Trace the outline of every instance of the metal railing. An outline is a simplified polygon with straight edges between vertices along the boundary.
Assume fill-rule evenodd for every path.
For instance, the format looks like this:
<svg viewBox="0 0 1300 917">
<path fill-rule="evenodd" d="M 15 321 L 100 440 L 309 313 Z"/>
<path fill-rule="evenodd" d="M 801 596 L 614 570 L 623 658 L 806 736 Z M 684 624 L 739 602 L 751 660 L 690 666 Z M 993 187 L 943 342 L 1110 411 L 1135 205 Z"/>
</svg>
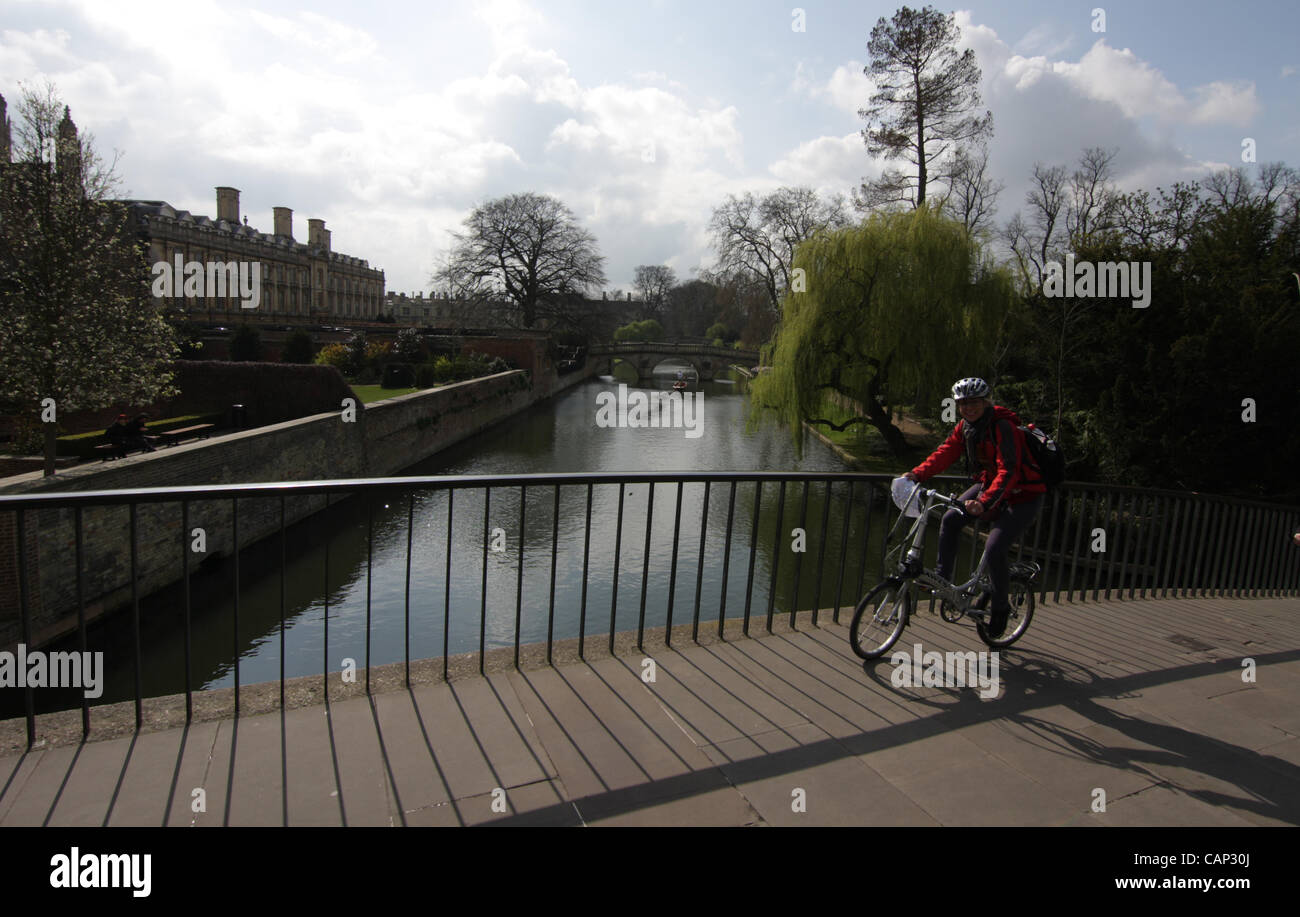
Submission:
<svg viewBox="0 0 1300 917">
<path fill-rule="evenodd" d="M 141 584 L 147 571 L 141 556 L 141 516 L 149 517 L 153 582 L 174 578 L 182 588 L 184 679 L 187 722 L 193 715 L 191 644 L 192 523 L 200 517 L 221 526 L 227 517 L 212 510 L 229 504 L 228 533 L 234 581 L 231 628 L 235 715 L 240 701 L 240 555 L 255 540 L 278 534 L 280 704 L 285 704 L 286 530 L 291 517 L 300 518 L 347 495 L 366 506 L 365 689 L 370 692 L 374 518 L 380 501 L 405 497 L 404 676 L 410 685 L 413 533 L 417 495 L 438 494 L 445 503 L 442 614 L 442 671 L 447 678 L 452 624 L 453 519 L 471 491 L 482 494 L 482 544 L 472 535 L 473 557 L 455 560 L 479 563 L 478 671 L 488 653 L 490 514 L 494 496 L 519 494 L 513 629 L 514 666 L 520 661 L 525 554 L 545 549 L 545 538 L 526 538 L 530 492 L 543 515 L 549 501 L 550 554 L 545 645 L 548 665 L 555 642 L 557 565 L 562 492 L 585 498 L 576 649 L 582 657 L 600 610 L 588 608 L 589 587 L 609 581 L 608 647 L 615 649 L 627 495 L 645 495 L 634 515 L 644 515 L 636 646 L 642 648 L 646 632 L 656 497 L 671 488 L 672 536 L 663 624 L 665 646 L 688 612 L 676 603 L 679 574 L 685 584 L 694 566 L 694 597 L 689 613 L 692 640 L 715 619 L 719 638 L 727 618 L 739 618 L 746 636 L 756 614 L 771 633 L 779 599 L 793 627 L 798 610 L 810 611 L 813 625 L 827 608 L 836 622 L 884 572 L 885 534 L 898 516 L 887 496 L 890 475 L 843 473 L 715 472 L 707 473 L 604 473 L 412 477 L 0 496 L 0 584 L 16 566 L 17 601 L 4 603 L 18 615 L 21 643 L 32 645 L 31 560 L 40 555 L 44 581 L 67 584 L 75 596 L 76 634 L 82 654 L 87 648 L 86 515 L 126 511 L 126 525 L 115 529 L 112 518 L 97 521 L 94 534 L 129 559 L 130 640 L 136 727 L 142 724 Z M 1038 518 L 1018 543 L 1014 557 L 1041 563 L 1040 598 L 1045 601 L 1207 596 L 1253 597 L 1298 595 L 1300 554 L 1290 537 L 1300 523 L 1300 508 L 1178 492 L 1072 483 L 1048 497 Z M 618 487 L 612 568 L 592 570 L 593 495 Z M 55 552 L 38 553 L 29 522 L 44 514 L 42 532 L 73 547 L 65 570 L 47 568 Z M 329 544 L 325 556 L 323 680 L 329 675 Z M 34 688 L 23 688 L 29 745 L 35 738 Z M 726 526 L 709 530 L 710 502 L 726 507 Z M 720 569 L 706 567 L 706 545 L 715 552 L 719 536 L 723 541 Z M 749 525 L 737 521 L 737 496 L 751 504 Z M 698 536 L 683 530 L 683 498 L 689 493 L 686 521 L 699 520 Z M 969 563 L 973 568 L 981 542 L 979 526 L 970 540 Z M 83 734 L 90 730 L 89 701 L 81 700 Z M 576 566 L 576 545 L 564 545 L 570 563 Z M 682 542 L 694 542 L 695 558 L 682 553 Z M 802 532 L 804 548 L 793 548 L 795 531 Z M 250 512 L 248 501 L 261 501 L 260 511 Z"/>
</svg>

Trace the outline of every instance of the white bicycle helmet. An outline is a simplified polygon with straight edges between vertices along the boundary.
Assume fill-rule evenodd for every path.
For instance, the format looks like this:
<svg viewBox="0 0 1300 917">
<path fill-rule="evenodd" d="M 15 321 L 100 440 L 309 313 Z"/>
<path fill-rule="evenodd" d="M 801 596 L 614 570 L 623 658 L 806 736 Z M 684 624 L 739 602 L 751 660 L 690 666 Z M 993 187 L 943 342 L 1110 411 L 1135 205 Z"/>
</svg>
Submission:
<svg viewBox="0 0 1300 917">
<path fill-rule="evenodd" d="M 990 387 L 982 378 L 968 377 L 960 380 L 953 385 L 952 392 L 955 401 L 969 398 L 987 398 L 990 393 Z"/>
</svg>

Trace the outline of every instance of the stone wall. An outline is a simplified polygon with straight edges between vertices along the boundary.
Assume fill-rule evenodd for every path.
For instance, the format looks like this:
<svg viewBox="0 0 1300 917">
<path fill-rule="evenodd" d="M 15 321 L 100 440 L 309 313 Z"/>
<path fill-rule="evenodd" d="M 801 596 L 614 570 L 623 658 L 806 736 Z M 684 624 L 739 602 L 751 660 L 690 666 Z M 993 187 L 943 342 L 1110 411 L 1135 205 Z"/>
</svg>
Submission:
<svg viewBox="0 0 1300 917">
<path fill-rule="evenodd" d="M 559 379 L 548 372 L 534 382 L 518 370 L 357 407 L 355 421 L 344 422 L 342 409 L 109 462 L 85 464 L 46 479 L 37 474 L 21 476 L 0 489 L 2 495 L 389 476 L 582 380 L 590 373 L 577 372 Z M 75 526 L 72 509 L 26 512 L 29 597 L 33 644 L 45 643 L 76 626 Z M 83 508 L 82 585 L 88 620 L 127 604 L 131 601 L 130 509 L 124 506 Z M 140 504 L 136 511 L 137 588 L 141 597 L 180 579 L 191 536 L 182 537 L 181 504 Z M 16 513 L 0 512 L 0 648 L 17 643 L 20 633 L 20 610 L 17 586 Z M 191 555 L 191 563 L 231 553 L 234 546 L 231 500 L 202 500 L 201 495 L 190 504 L 189 530 L 204 528 L 208 552 Z M 281 511 L 278 497 L 239 500 L 239 545 L 246 546 L 278 532 Z M 284 510 L 287 525 L 323 508 L 324 497 L 286 497 Z"/>
</svg>

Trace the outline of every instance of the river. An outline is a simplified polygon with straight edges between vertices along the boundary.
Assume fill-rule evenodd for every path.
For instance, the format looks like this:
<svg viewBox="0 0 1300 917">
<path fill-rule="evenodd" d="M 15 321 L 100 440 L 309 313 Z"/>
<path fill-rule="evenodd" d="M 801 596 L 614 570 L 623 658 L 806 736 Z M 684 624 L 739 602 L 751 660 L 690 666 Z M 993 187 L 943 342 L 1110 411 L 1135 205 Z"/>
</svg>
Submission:
<svg viewBox="0 0 1300 917">
<path fill-rule="evenodd" d="M 798 470 L 829 473 L 849 470 L 834 452 L 811 436 L 799 458 L 788 433 L 771 425 L 747 432 L 744 379 L 703 382 L 703 434 L 693 439 L 683 429 L 598 427 L 596 420 L 599 393 L 616 391 L 618 381 L 603 376 L 589 380 L 405 471 L 411 475 L 519 474 L 600 471 Z M 289 529 L 285 549 L 285 675 L 292 677 L 342 669 L 346 657 L 364 666 L 368 597 L 372 666 L 401 661 L 406 647 L 408 504 L 405 496 L 373 507 L 373 556 L 367 557 L 368 506 L 359 498 L 348 500 Z M 555 613 L 549 615 L 554 489 L 533 487 L 526 496 L 520 640 L 524 643 L 577 636 L 580 622 L 590 636 L 617 630 L 636 629 L 640 611 L 649 484 L 626 485 L 621 539 L 615 526 L 619 496 L 616 484 L 593 487 L 585 621 L 581 621 L 587 486 L 563 487 L 556 533 Z M 835 605 L 846 483 L 832 489 L 820 597 L 813 597 L 822 528 L 823 484 L 810 487 L 804 554 L 794 554 L 792 530 L 798 525 L 802 484 L 788 485 L 781 535 L 776 532 L 778 484 L 765 485 L 751 579 L 751 534 L 756 485 L 744 482 L 736 487 L 725 614 L 766 617 L 770 597 L 775 613 L 789 612 L 796 568 L 801 564 L 798 608 Z M 280 673 L 280 550 L 274 537 L 241 553 L 239 635 L 233 634 L 233 563 L 194 575 L 191 579 L 194 689 L 232 686 L 237 654 L 242 684 L 276 680 Z M 686 484 L 683 494 L 673 599 L 673 624 L 690 623 L 699 586 L 702 619 L 717 623 L 731 487 L 712 485 L 699 572 L 704 484 Z M 447 491 L 417 492 L 412 509 L 409 626 L 411 659 L 442 656 L 447 562 Z M 460 491 L 452 507 L 450 608 L 447 644 L 452 654 L 479 649 L 484 555 L 484 492 Z M 488 516 L 489 543 L 503 550 L 487 553 L 486 646 L 490 648 L 514 644 L 519 550 L 520 487 L 493 489 Z M 176 586 L 142 604 L 143 689 L 145 697 L 184 691 L 183 591 Z M 677 484 L 655 486 L 645 619 L 646 627 L 663 626 L 667 616 Z M 134 696 L 129 613 L 90 629 L 89 650 L 104 650 L 107 676 L 101 704 Z M 861 560 L 877 571 L 879 526 L 873 526 L 871 546 L 863 544 L 861 503 L 851 517 L 841 599 L 851 610 L 866 575 Z M 669 389 L 675 369 L 665 363 L 656 379 L 632 390 Z M 775 596 L 768 596 L 776 538 L 782 539 Z M 72 705 L 53 690 L 39 698 L 47 710 Z M 615 545 L 621 541 L 616 603 L 613 582 Z"/>
</svg>

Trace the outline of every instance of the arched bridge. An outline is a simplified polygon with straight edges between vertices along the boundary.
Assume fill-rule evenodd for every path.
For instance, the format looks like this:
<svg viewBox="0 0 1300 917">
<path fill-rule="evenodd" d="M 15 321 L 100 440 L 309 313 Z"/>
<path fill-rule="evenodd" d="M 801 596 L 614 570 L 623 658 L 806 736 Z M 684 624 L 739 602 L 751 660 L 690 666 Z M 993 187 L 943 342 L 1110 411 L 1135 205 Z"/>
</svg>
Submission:
<svg viewBox="0 0 1300 917">
<path fill-rule="evenodd" d="M 639 379 L 649 378 L 658 364 L 670 359 L 678 360 L 690 363 L 701 380 L 711 380 L 718 371 L 735 362 L 751 366 L 758 364 L 759 351 L 722 347 L 704 343 L 650 342 L 629 342 L 594 346 L 589 351 L 591 357 L 606 360 L 607 371 L 612 373 L 614 359 L 622 359 L 636 370 Z"/>
</svg>

